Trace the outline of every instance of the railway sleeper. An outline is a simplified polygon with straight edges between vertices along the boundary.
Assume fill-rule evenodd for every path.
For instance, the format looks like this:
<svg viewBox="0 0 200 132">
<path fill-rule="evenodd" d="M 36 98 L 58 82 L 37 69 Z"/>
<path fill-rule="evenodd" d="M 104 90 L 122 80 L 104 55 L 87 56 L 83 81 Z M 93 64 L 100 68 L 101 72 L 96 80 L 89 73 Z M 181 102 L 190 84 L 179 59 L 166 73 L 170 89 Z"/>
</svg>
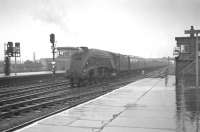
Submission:
<svg viewBox="0 0 200 132">
<path fill-rule="evenodd" d="M 47 92 L 48 89 L 48 91 L 55 90 L 55 88 L 53 87 L 49 88 L 47 88 L 46 90 L 46 88 L 38 90 L 39 94 L 41 92 Z M 33 91 L 35 90 L 31 91 L 33 90 L 30 91 L 27 92 L 36 92 L 38 91 Z M 21 95 L 23 93 L 18 93 L 18 95 Z M 23 92 L 24 95 L 26 92 Z M 17 93 L 16 92 L 16 94 L 17 94 Z"/>
<path fill-rule="evenodd" d="M 63 87 L 59 88 L 55 90 L 51 90 L 43 92 L 35 93 L 28 95 L 22 96 L 15 98 L 11 98 L 7 100 L 4 100 L 0 101 L 0 106 L 4 106 L 2 105 L 12 103 L 17 101 L 19 102 L 20 101 L 24 101 L 29 99 L 36 98 L 38 97 L 39 99 L 39 96 L 46 94 L 48 94 L 59 91 L 66 88 L 67 87 Z"/>
<path fill-rule="evenodd" d="M 52 101 L 46 102 L 39 104 L 35 104 L 27 106 L 23 108 L 21 108 L 17 110 L 5 113 L 2 115 L 1 113 L 0 117 L 5 117 L 3 118 L 8 117 L 9 117 L 13 115 L 14 113 L 18 113 L 23 112 L 21 113 L 32 111 L 34 109 L 38 108 L 38 109 L 44 106 L 48 106 L 52 104 L 54 105 L 55 104 L 62 101 L 64 102 L 68 101 L 66 102 L 70 102 L 70 100 L 73 102 L 78 99 L 78 100 L 82 100 L 84 96 L 87 97 L 86 95 L 90 94 L 88 95 L 92 96 L 94 94 L 95 96 L 96 92 L 92 91 L 94 92 L 87 93 L 85 96 L 85 94 L 81 95 L 80 94 L 70 97 L 58 99 L 56 99 Z"/>
<path fill-rule="evenodd" d="M 0 110 L 5 110 L 5 111 L 9 109 L 15 109 L 26 106 L 26 105 L 30 105 L 38 103 L 45 101 L 46 101 L 59 98 L 60 97 L 65 97 L 66 95 L 66 93 L 60 93 L 62 94 L 58 94 L 54 96 L 49 96 L 41 98 L 38 98 L 26 101 L 17 102 L 13 104 L 9 104 L 5 106 L 0 107 Z"/>
<path fill-rule="evenodd" d="M 13 94 L 23 94 L 27 92 L 32 92 L 37 90 L 41 90 L 50 89 L 57 86 L 61 86 L 67 84 L 68 84 L 68 82 L 64 83 L 59 83 L 61 82 L 54 84 L 52 85 L 48 84 L 44 86 L 42 85 L 43 86 L 38 86 L 38 87 L 33 89 L 33 87 L 29 87 L 25 89 L 10 90 L 8 91 L 10 92 L 6 91 L 8 92 L 3 92 L 3 94 L 0 94 L 0 98 L 8 96 L 11 96 L 9 95 L 13 96 Z"/>
<path fill-rule="evenodd" d="M 52 101 L 40 103 L 41 104 L 35 104 L 26 106 L 26 107 L 15 110 L 9 111 L 10 112 L 1 113 L 0 117 L 2 118 L 9 117 L 9 116 L 14 114 L 15 113 L 28 111 L 33 109 L 34 107 L 34 109 L 37 108 L 41 108 L 41 106 L 50 105 L 50 104 L 54 104 L 63 100 L 66 100 L 70 98 L 62 98 L 60 99 L 56 99 Z"/>
</svg>

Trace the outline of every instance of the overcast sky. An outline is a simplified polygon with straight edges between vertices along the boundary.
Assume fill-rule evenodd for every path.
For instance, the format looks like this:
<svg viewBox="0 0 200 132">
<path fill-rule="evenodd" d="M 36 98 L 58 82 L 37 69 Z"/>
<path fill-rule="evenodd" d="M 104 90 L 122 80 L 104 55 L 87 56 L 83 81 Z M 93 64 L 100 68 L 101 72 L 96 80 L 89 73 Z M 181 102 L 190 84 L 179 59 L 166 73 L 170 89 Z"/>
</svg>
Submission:
<svg viewBox="0 0 200 132">
<path fill-rule="evenodd" d="M 200 0 L 0 0 L 0 59 L 3 60 L 3 53 L 4 43 L 10 41 L 21 43 L 22 57 L 24 59 L 33 59 L 33 52 L 36 52 L 36 58 L 52 57 L 49 36 L 50 33 L 55 33 L 56 36 L 57 46 L 87 46 L 90 48 L 94 48 L 106 50 L 119 53 L 145 57 L 155 57 L 172 56 L 173 50 L 176 44 L 174 38 L 177 36 L 184 36 L 184 29 L 189 29 L 192 24 L 196 28 L 200 28 Z"/>
</svg>

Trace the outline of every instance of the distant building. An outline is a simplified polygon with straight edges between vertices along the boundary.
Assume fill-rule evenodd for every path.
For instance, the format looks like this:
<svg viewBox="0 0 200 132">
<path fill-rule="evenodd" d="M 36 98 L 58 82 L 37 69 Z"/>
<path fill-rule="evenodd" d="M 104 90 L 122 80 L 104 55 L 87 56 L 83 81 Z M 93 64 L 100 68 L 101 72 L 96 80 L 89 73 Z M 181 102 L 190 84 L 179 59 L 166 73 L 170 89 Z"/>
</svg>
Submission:
<svg viewBox="0 0 200 132">
<path fill-rule="evenodd" d="M 69 69 L 70 66 L 71 56 L 72 55 L 80 50 L 80 48 L 74 47 L 57 47 L 58 55 L 56 59 L 56 69 L 62 70 L 66 70 L 65 71 Z"/>
<path fill-rule="evenodd" d="M 52 58 L 42 58 L 38 61 L 42 64 L 42 70 L 46 70 L 50 71 L 51 70 L 51 66 Z"/>
<path fill-rule="evenodd" d="M 56 64 L 56 70 L 62 70 L 66 71 L 69 68 L 71 55 L 79 51 L 80 49 L 81 48 L 73 47 L 57 47 L 57 57 L 55 58 Z M 49 71 L 51 70 L 51 66 L 52 58 L 42 58 L 41 57 L 40 62 L 42 65 L 44 70 L 49 70 Z"/>
</svg>

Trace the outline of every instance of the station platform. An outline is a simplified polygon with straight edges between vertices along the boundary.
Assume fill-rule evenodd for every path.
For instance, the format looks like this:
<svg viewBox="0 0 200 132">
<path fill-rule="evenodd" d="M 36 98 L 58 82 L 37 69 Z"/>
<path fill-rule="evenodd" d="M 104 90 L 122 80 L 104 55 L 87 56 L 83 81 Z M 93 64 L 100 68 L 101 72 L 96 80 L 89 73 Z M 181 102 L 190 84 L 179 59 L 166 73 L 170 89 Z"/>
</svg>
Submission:
<svg viewBox="0 0 200 132">
<path fill-rule="evenodd" d="M 0 74 L 0 78 L 8 78 L 17 77 L 30 76 L 39 75 L 52 74 L 52 71 L 40 71 L 38 72 L 26 72 L 18 73 L 14 74 L 16 73 L 12 73 L 8 76 L 3 75 L 5 74 Z M 65 73 L 65 71 L 56 71 L 56 73 Z"/>
<path fill-rule="evenodd" d="M 28 126 L 16 131 L 17 132 L 175 132 L 177 127 L 176 107 L 175 82 L 175 76 L 169 76 L 168 84 L 169 85 L 165 86 L 165 78 L 146 78 L 129 84 L 102 96 L 77 106 L 54 115 L 34 123 Z"/>
</svg>

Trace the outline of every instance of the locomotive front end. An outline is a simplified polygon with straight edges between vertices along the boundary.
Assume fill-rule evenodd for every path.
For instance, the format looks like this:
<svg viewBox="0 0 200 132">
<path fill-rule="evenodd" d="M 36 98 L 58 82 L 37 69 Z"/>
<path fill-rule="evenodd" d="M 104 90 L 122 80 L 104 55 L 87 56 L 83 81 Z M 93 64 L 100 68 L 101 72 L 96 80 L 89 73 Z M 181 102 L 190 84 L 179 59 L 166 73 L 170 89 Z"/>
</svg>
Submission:
<svg viewBox="0 0 200 132">
<path fill-rule="evenodd" d="M 72 85 L 76 84 L 80 84 L 79 83 L 82 78 L 84 78 L 85 74 L 84 76 L 84 72 L 82 72 L 82 69 L 84 61 L 85 55 L 87 51 L 86 51 L 81 48 L 80 47 L 80 51 L 76 53 L 71 56 L 70 68 L 67 70 L 66 75 L 67 77 L 70 81 Z"/>
</svg>

